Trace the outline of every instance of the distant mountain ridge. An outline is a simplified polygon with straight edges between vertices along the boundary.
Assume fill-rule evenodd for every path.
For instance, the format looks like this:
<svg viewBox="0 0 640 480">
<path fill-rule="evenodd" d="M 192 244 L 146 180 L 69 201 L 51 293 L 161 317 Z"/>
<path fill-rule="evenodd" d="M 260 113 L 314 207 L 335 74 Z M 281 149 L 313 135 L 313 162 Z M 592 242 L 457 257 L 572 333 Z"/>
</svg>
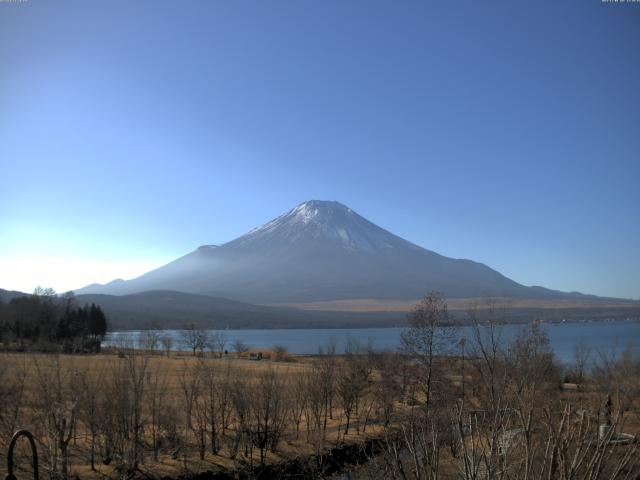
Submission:
<svg viewBox="0 0 640 480">
<path fill-rule="evenodd" d="M 28 294 L 22 292 L 16 291 L 7 291 L 9 290 L 0 289 L 0 301 L 7 303 L 16 298 L 28 295 Z"/>
<path fill-rule="evenodd" d="M 104 285 L 94 284 L 78 290 L 78 294 L 128 295 L 153 290 L 169 290 L 193 294 L 219 297 L 256 304 L 293 303 L 366 298 L 377 299 L 416 299 L 430 291 L 437 291 L 451 298 L 465 298 L 492 295 L 516 298 L 561 298 L 581 296 L 581 294 L 560 292 L 538 287 L 523 286 L 485 265 L 471 260 L 449 258 L 411 243 L 379 227 L 339 202 L 312 200 L 301 204 L 284 214 L 236 239 L 222 245 L 204 245 L 168 264 L 131 280 L 116 280 Z"/>
<path fill-rule="evenodd" d="M 406 314 L 399 312 L 316 312 L 284 307 L 275 307 L 249 304 L 222 298 L 171 291 L 148 291 L 142 293 L 120 296 L 97 294 L 78 295 L 77 299 L 80 304 L 94 303 L 101 306 L 108 315 L 110 329 L 183 328 L 185 324 L 192 323 L 199 327 L 224 329 L 253 328 L 272 329 L 279 328 L 340 328 L 346 325 L 353 327 L 391 326 L 403 324 Z"/>
<path fill-rule="evenodd" d="M 190 323 L 202 328 L 235 329 L 318 328 L 360 328 L 402 326 L 406 323 L 406 312 L 413 306 L 411 301 L 400 301 L 403 307 L 387 310 L 385 301 L 373 308 L 354 308 L 339 305 L 312 305 L 308 308 L 256 305 L 203 295 L 197 295 L 173 291 L 148 291 L 140 293 L 120 296 L 98 294 L 84 294 L 75 296 L 79 305 L 94 304 L 101 306 L 108 318 L 108 327 L 110 331 L 137 329 L 159 329 L 170 328 L 179 329 Z M 603 301 L 584 299 L 564 300 L 508 302 L 503 305 L 508 309 L 508 322 L 518 323 L 536 319 L 552 322 L 577 320 L 640 319 L 640 302 L 628 301 Z M 448 299 L 449 311 L 454 318 L 463 323 L 468 320 L 467 313 L 470 299 Z M 7 303 L 14 298 L 31 295 L 23 292 L 11 292 L 0 289 L 0 321 L 2 321 L 2 302 Z M 480 302 L 478 314 L 482 315 L 483 303 Z M 361 307 L 368 302 L 357 302 Z"/>
</svg>

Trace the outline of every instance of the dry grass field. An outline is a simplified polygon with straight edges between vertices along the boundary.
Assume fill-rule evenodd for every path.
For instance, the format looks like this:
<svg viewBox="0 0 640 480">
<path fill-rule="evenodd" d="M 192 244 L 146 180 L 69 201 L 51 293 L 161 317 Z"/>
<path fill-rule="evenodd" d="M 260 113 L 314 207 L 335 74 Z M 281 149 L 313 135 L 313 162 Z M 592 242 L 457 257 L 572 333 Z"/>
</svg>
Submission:
<svg viewBox="0 0 640 480">
<path fill-rule="evenodd" d="M 253 449 L 232 453 L 236 424 L 230 419 L 225 432 L 221 433 L 219 450 L 214 454 L 207 447 L 203 456 L 199 456 L 198 427 L 189 428 L 186 416 L 189 402 L 198 402 L 188 396 L 204 395 L 205 385 L 193 385 L 193 377 L 199 369 L 206 368 L 216 376 L 216 388 L 231 390 L 234 383 L 240 380 L 247 389 L 247 394 L 258 389 L 261 379 L 272 375 L 283 399 L 290 403 L 295 383 L 312 374 L 314 359 L 309 357 L 290 357 L 287 362 L 269 360 L 269 351 L 261 362 L 231 355 L 226 358 L 195 357 L 187 352 L 175 352 L 168 355 L 139 352 L 122 356 L 113 351 L 95 355 L 62 355 L 9 353 L 0 355 L 1 378 L 4 383 L 2 402 L 3 429 L 0 444 L 0 476 L 6 475 L 5 454 L 11 431 L 20 428 L 30 429 L 39 440 L 39 455 L 45 472 L 52 467 L 56 437 L 41 420 L 43 416 L 59 415 L 73 418 L 74 426 L 70 432 L 68 477 L 85 478 L 119 478 L 123 473 L 117 462 L 112 460 L 107 466 L 103 447 L 96 447 L 94 469 L 90 466 L 91 428 L 82 416 L 84 388 L 95 389 L 96 396 L 117 397 L 118 378 L 133 374 L 131 368 L 144 369 L 139 380 L 143 383 L 141 409 L 145 424 L 141 432 L 139 465 L 135 468 L 140 475 L 176 477 L 187 473 L 248 468 L 261 463 Z M 313 435 L 303 412 L 298 433 L 289 418 L 276 452 L 266 451 L 264 463 L 268 464 L 317 453 L 318 445 Z M 328 416 L 321 448 L 343 443 L 360 442 L 379 433 L 380 427 L 370 418 L 366 426 L 357 425 L 345 436 L 343 417 L 336 401 Z M 174 425 L 158 425 L 158 455 L 154 458 L 152 433 L 148 424 L 153 421 L 153 402 L 157 402 Z M 21 471 L 27 476 L 27 442 L 20 442 L 17 452 Z M 44 390 L 52 387 L 61 391 L 47 392 L 47 400 L 59 401 L 60 405 L 42 405 Z M 9 426 L 8 419 L 15 403 L 20 403 L 14 415 L 18 420 Z M 119 408 L 118 401 L 108 402 L 103 408 L 114 411 Z M 175 428 L 178 442 L 169 442 L 167 432 Z M 231 410 L 231 399 L 214 399 L 222 409 L 220 402 L 228 401 Z M 93 415 L 105 415 L 98 405 Z M 45 387 L 41 382 L 45 378 L 53 382 Z M 198 423 L 197 414 L 194 410 L 192 422 Z M 203 415 L 200 421 L 211 424 Z M 121 388 L 130 388 L 125 380 Z M 47 412 L 49 406 L 58 412 Z M 123 416 L 131 416 L 131 412 L 123 412 Z"/>
<path fill-rule="evenodd" d="M 352 463 L 366 463 L 357 469 L 360 478 L 491 479 L 551 478 L 562 480 L 639 478 L 640 468 L 640 361 L 631 349 L 618 358 L 603 358 L 588 364 L 586 351 L 577 351 L 575 364 L 565 368 L 555 363 L 545 333 L 532 323 L 506 344 L 501 339 L 499 323 L 479 324 L 461 352 L 452 328 L 443 323 L 441 300 L 432 298 L 415 311 L 405 335 L 403 353 L 374 352 L 351 340 L 344 355 L 335 355 L 329 350 L 315 356 L 294 356 L 281 352 L 264 352 L 260 361 L 250 351 L 239 355 L 146 351 L 119 347 L 92 355 L 72 355 L 0 352 L 0 475 L 5 475 L 5 453 L 11 433 L 20 428 L 30 429 L 37 439 L 42 477 L 83 479 L 184 477 L 203 472 L 225 472 L 231 476 L 280 478 L 270 467 L 286 465 L 297 478 L 321 478 L 343 467 L 353 469 Z M 24 440 L 16 453 L 20 479 L 30 476 Z M 436 355 L 436 350 L 456 345 L 457 355 Z"/>
<path fill-rule="evenodd" d="M 514 309 L 530 309 L 553 310 L 583 309 L 606 310 L 613 308 L 628 311 L 629 316 L 637 316 L 640 309 L 639 301 L 632 301 L 597 298 L 539 299 L 518 299 L 497 297 L 488 302 L 484 298 L 481 302 L 476 298 L 452 298 L 447 301 L 449 309 L 463 311 L 474 309 L 484 310 L 499 305 L 503 308 Z M 363 299 L 338 300 L 301 303 L 278 304 L 276 305 L 298 308 L 308 310 L 331 311 L 376 312 L 410 312 L 420 300 L 416 299 L 402 300 Z"/>
</svg>

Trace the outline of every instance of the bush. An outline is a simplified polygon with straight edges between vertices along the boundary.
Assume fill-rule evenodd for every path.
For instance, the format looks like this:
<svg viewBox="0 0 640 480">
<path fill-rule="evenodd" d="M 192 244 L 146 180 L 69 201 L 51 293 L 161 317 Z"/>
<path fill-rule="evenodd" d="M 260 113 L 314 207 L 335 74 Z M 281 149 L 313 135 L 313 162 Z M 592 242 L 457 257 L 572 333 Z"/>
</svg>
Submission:
<svg viewBox="0 0 640 480">
<path fill-rule="evenodd" d="M 277 345 L 272 348 L 273 353 L 272 360 L 273 361 L 287 361 L 288 359 L 288 350 L 285 346 L 279 345 Z"/>
</svg>

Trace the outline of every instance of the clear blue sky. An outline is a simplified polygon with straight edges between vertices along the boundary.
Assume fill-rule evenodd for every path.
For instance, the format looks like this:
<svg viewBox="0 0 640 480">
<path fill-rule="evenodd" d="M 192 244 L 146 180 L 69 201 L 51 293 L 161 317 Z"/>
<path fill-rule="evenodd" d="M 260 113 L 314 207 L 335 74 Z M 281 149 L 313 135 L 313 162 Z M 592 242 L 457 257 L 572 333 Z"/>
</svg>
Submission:
<svg viewBox="0 0 640 480">
<path fill-rule="evenodd" d="M 524 284 L 638 299 L 640 290 L 640 4 L 606 4 L 597 0 L 513 2 L 343 1 L 31 1 L 0 4 L 0 288 L 31 289 L 38 283 L 64 290 L 120 276 L 128 278 L 206 244 L 226 242 L 308 199 L 337 199 L 395 234 L 442 254 L 479 260 Z"/>
</svg>

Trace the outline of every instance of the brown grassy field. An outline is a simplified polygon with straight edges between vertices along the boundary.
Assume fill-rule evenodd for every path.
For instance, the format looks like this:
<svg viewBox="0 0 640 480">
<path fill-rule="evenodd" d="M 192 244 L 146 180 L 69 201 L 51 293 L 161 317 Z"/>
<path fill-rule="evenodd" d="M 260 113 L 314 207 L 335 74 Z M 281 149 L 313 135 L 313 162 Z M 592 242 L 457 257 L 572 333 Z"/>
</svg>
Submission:
<svg viewBox="0 0 640 480">
<path fill-rule="evenodd" d="M 192 375 L 194 370 L 203 363 L 211 365 L 219 372 L 230 371 L 232 377 L 245 377 L 249 383 L 255 383 L 261 375 L 273 372 L 279 379 L 281 386 L 289 385 L 293 378 L 307 374 L 312 368 L 313 358 L 287 356 L 287 361 L 270 361 L 268 351 L 261 362 L 231 355 L 226 358 L 195 357 L 187 352 L 175 352 L 169 355 L 137 353 L 136 357 L 145 363 L 145 378 L 161 375 L 164 383 L 162 395 L 164 407 L 179 412 L 184 409 L 184 377 Z M 39 444 L 41 463 L 46 463 L 46 429 L 37 421 L 41 416 L 35 401 L 43 392 L 38 382 L 42 377 L 54 377 L 58 368 L 66 377 L 88 371 L 103 378 L 123 372 L 121 367 L 131 359 L 108 352 L 96 355 L 56 355 L 56 363 L 51 355 L 34 353 L 30 354 L 0 354 L 0 365 L 5 379 L 20 372 L 26 377 L 20 399 L 20 421 L 14 428 L 28 428 L 42 440 Z M 241 453 L 234 458 L 225 442 L 216 455 L 207 450 L 203 459 L 199 458 L 194 432 L 190 431 L 184 426 L 177 426 L 184 441 L 179 454 L 175 455 L 175 448 L 161 448 L 157 460 L 153 459 L 148 432 L 144 432 L 142 459 L 138 468 L 138 474 L 175 477 L 192 472 L 228 470 L 257 465 L 257 459 Z M 113 461 L 109 466 L 97 459 L 94 472 L 89 465 L 90 448 L 89 431 L 82 421 L 77 420 L 72 436 L 69 460 L 69 477 L 92 478 L 117 478 L 122 475 Z M 336 404 L 328 419 L 323 444 L 327 445 L 362 441 L 378 434 L 380 429 L 371 422 L 364 429 L 359 426 L 346 436 L 340 410 Z M 267 451 L 267 464 L 316 453 L 316 446 L 309 442 L 307 433 L 303 431 L 298 435 L 289 424 L 276 452 Z M 5 452 L 10 432 L 5 429 L 0 444 L 0 477 L 6 474 Z M 25 469 L 27 448 L 25 443 L 17 448 L 19 462 L 25 476 L 30 468 Z M 3 396 L 1 408 L 5 411 L 14 399 L 11 394 Z M 70 398 L 76 395 L 65 393 Z M 230 432 L 228 441 L 234 435 Z"/>
<path fill-rule="evenodd" d="M 490 324 L 469 344 L 466 356 L 437 356 L 426 346 L 445 340 L 445 327 L 433 328 L 428 322 L 414 326 L 403 354 L 371 352 L 355 344 L 343 355 L 298 356 L 265 351 L 262 361 L 251 360 L 251 351 L 238 356 L 208 353 L 195 356 L 187 352 L 162 353 L 118 348 L 95 355 L 66 355 L 35 353 L 0 353 L 0 475 L 5 475 L 5 452 L 11 433 L 20 427 L 30 429 L 37 438 L 42 475 L 54 478 L 91 478 L 178 477 L 206 471 L 251 472 L 296 460 L 303 478 L 320 478 L 327 463 L 329 450 L 376 439 L 377 448 L 361 475 L 365 478 L 389 478 L 410 467 L 412 455 L 422 461 L 409 478 L 471 479 L 484 469 L 496 478 L 521 478 L 523 465 L 552 479 L 615 479 L 640 474 L 640 445 L 610 446 L 614 432 L 640 436 L 640 363 L 630 350 L 618 359 L 604 359 L 587 372 L 576 366 L 564 371 L 554 363 L 543 333 L 534 326 L 507 345 L 499 344 Z M 561 468 L 563 460 L 579 453 L 580 447 L 586 450 L 574 475 L 548 477 L 549 469 Z M 25 441 L 18 450 L 19 478 L 30 476 Z M 602 472 L 590 474 L 589 458 L 601 459 Z M 612 437 L 598 437 L 599 426 L 610 422 Z"/>
<path fill-rule="evenodd" d="M 519 299 L 496 297 L 489 302 L 485 299 L 471 298 L 452 298 L 447 301 L 449 309 L 464 311 L 471 309 L 483 310 L 496 307 L 512 309 L 547 309 L 551 310 L 564 309 L 592 309 L 597 310 L 614 308 L 628 310 L 630 315 L 637 315 L 640 308 L 639 302 L 628 300 L 618 300 L 597 298 L 573 299 Z M 276 305 L 312 310 L 327 311 L 378 312 L 410 312 L 421 299 L 398 300 L 365 299 L 353 299 L 281 304 Z"/>
</svg>

